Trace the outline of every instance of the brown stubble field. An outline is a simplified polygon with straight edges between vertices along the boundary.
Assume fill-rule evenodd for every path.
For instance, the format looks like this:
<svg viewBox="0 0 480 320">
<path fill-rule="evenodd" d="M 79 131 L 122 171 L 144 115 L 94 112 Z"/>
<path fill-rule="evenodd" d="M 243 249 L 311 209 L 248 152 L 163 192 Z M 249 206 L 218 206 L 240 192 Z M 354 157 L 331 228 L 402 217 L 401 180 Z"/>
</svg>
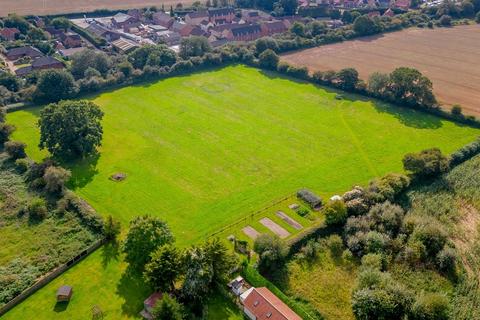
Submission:
<svg viewBox="0 0 480 320">
<path fill-rule="evenodd" d="M 366 80 L 370 74 L 376 71 L 385 72 L 390 72 L 397 67 L 404 66 L 413 67 L 419 70 L 432 80 L 434 91 L 440 103 L 448 108 L 454 104 L 460 104 L 466 114 L 480 116 L 480 25 L 468 25 L 449 28 L 424 29 L 412 28 L 406 30 L 318 47 L 283 55 L 281 60 L 297 66 L 307 66 L 312 71 L 338 70 L 347 67 L 355 67 L 359 72 L 361 78 Z"/>
<path fill-rule="evenodd" d="M 171 5 L 175 6 L 178 2 L 184 5 L 191 4 L 193 0 L 0 0 L 0 16 L 5 16 L 10 13 L 14 12 L 21 15 L 30 15 L 28 14 L 42 15 L 68 13 L 87 12 L 91 12 L 100 9 L 106 9 L 115 10 L 120 9 L 141 8 L 153 6 L 161 7 L 162 3 L 167 10 Z"/>
</svg>

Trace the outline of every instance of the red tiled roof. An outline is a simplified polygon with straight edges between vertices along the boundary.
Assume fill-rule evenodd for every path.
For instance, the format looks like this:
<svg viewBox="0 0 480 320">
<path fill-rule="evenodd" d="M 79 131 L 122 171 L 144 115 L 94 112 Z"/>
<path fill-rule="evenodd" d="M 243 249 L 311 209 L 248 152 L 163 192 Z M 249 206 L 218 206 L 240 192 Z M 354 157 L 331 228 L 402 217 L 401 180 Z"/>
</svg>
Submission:
<svg viewBox="0 0 480 320">
<path fill-rule="evenodd" d="M 300 316 L 299 316 L 269 290 L 265 286 L 260 288 L 254 288 L 244 301 L 244 305 L 247 310 L 251 312 L 255 316 L 257 320 L 302 320 Z"/>
</svg>

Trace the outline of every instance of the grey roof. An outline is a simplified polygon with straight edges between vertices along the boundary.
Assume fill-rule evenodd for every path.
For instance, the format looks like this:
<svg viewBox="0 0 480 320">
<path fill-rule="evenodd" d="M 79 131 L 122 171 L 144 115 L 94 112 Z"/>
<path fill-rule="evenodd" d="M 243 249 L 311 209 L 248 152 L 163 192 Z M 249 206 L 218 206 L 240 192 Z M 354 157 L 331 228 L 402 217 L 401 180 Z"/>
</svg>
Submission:
<svg viewBox="0 0 480 320">
<path fill-rule="evenodd" d="M 41 52 L 37 49 L 33 47 L 29 46 L 22 46 L 24 47 L 19 47 L 13 48 L 7 51 L 6 55 L 9 56 L 23 55 L 25 56 L 36 57 L 43 56 L 43 53 Z"/>
<path fill-rule="evenodd" d="M 191 18 L 200 18 L 207 17 L 209 16 L 209 12 L 205 11 L 196 11 L 194 12 L 188 13 L 187 15 Z"/>
<path fill-rule="evenodd" d="M 234 9 L 229 7 L 225 7 L 227 8 L 212 8 L 208 9 L 208 12 L 210 16 L 220 16 L 232 14 L 234 13 Z"/>
<path fill-rule="evenodd" d="M 232 29 L 232 34 L 235 36 L 239 36 L 244 35 L 257 33 L 261 32 L 261 29 L 259 25 L 239 25 L 242 27 L 237 27 Z"/>
<path fill-rule="evenodd" d="M 127 21 L 133 17 L 127 14 L 123 13 L 118 13 L 112 17 L 113 20 L 118 23 L 122 23 Z"/>
<path fill-rule="evenodd" d="M 72 287 L 71 286 L 63 285 L 65 286 L 61 286 L 57 291 L 57 295 L 68 296 L 70 295 L 72 291 Z"/>
<path fill-rule="evenodd" d="M 35 68 L 43 67 L 57 64 L 62 62 L 50 56 L 44 56 L 37 59 L 32 62 L 32 67 Z"/>
</svg>

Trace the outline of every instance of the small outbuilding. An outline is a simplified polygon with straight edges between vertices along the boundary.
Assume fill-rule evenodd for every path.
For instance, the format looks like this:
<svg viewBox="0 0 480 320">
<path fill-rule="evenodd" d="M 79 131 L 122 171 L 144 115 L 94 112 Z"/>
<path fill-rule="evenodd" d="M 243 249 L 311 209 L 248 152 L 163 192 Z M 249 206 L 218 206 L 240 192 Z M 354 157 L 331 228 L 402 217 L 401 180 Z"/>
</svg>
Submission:
<svg viewBox="0 0 480 320">
<path fill-rule="evenodd" d="M 322 204 L 322 199 L 317 195 L 311 191 L 307 189 L 302 189 L 297 192 L 297 197 L 302 200 L 309 205 L 311 209 L 318 210 L 321 208 Z"/>
<path fill-rule="evenodd" d="M 63 286 L 61 286 L 57 291 L 56 298 L 57 296 L 57 302 L 65 302 L 70 301 L 71 298 L 73 293 L 73 289 L 71 286 L 65 285 Z"/>
</svg>

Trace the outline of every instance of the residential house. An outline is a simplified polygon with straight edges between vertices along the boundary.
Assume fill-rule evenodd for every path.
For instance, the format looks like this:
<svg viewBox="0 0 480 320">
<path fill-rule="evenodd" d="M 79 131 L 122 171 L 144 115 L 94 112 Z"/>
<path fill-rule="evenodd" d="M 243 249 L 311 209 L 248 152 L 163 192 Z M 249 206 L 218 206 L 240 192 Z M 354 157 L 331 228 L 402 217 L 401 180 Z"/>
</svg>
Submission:
<svg viewBox="0 0 480 320">
<path fill-rule="evenodd" d="M 157 12 L 155 12 L 152 17 L 153 22 L 155 25 L 159 25 L 164 27 L 167 28 L 167 29 L 171 27 L 175 20 L 174 18 L 173 18 L 169 15 L 161 11 Z"/>
<path fill-rule="evenodd" d="M 30 46 L 25 46 L 21 47 L 13 48 L 7 51 L 5 55 L 7 59 L 12 61 L 24 57 L 29 57 L 33 59 L 35 58 L 42 57 L 43 55 L 44 54 L 37 49 Z"/>
<path fill-rule="evenodd" d="M 53 38 L 59 38 L 65 33 L 63 29 L 57 29 L 54 27 L 45 27 L 44 30 Z"/>
<path fill-rule="evenodd" d="M 188 24 L 192 25 L 196 25 L 200 24 L 203 20 L 207 20 L 210 21 L 209 16 L 209 12 L 207 11 L 194 11 L 196 12 L 187 13 L 189 14 L 185 15 L 185 22 Z"/>
<path fill-rule="evenodd" d="M 13 41 L 15 40 L 17 35 L 21 33 L 20 32 L 17 28 L 3 28 L 0 32 L 0 37 L 8 41 Z"/>
<path fill-rule="evenodd" d="M 261 17 L 258 11 L 256 10 L 251 10 L 247 11 L 242 12 L 242 16 L 247 23 L 255 23 L 261 19 Z"/>
<path fill-rule="evenodd" d="M 40 70 L 49 69 L 60 69 L 64 68 L 64 66 L 62 62 L 52 57 L 48 56 L 43 56 L 34 60 L 30 66 L 23 67 L 16 70 L 15 71 L 16 75 L 20 76 L 24 76 L 32 72 Z"/>
<path fill-rule="evenodd" d="M 78 52 L 80 52 L 84 50 L 86 48 L 82 47 L 76 47 L 78 48 L 60 49 L 59 48 L 58 52 L 62 57 L 67 58 L 68 58 L 74 54 Z"/>
<path fill-rule="evenodd" d="M 372 11 L 368 13 L 368 17 L 372 18 L 376 17 L 380 17 L 381 15 L 379 11 Z"/>
<path fill-rule="evenodd" d="M 228 285 L 227 285 L 236 296 L 239 296 L 247 290 L 246 283 L 242 276 L 237 276 L 237 277 L 228 283 Z"/>
<path fill-rule="evenodd" d="M 282 33 L 288 30 L 288 28 L 285 22 L 277 20 L 278 21 L 271 21 L 265 22 L 260 25 L 262 30 L 262 36 L 268 36 L 279 33 Z"/>
<path fill-rule="evenodd" d="M 240 24 L 235 27 L 229 30 L 226 34 L 226 38 L 231 41 L 250 41 L 255 40 L 261 37 L 262 37 L 262 30 L 260 26 L 255 24 L 253 25 Z"/>
<path fill-rule="evenodd" d="M 208 10 L 209 20 L 215 24 L 220 24 L 231 23 L 235 16 L 235 12 L 233 8 L 227 7 L 223 8 L 209 8 Z"/>
<path fill-rule="evenodd" d="M 395 0 L 394 7 L 404 10 L 408 10 L 410 8 L 411 4 L 411 0 Z"/>
<path fill-rule="evenodd" d="M 153 319 L 152 313 L 154 308 L 158 301 L 162 299 L 163 294 L 159 292 L 156 292 L 152 294 L 144 301 L 144 308 L 141 312 L 140 314 L 144 319 L 151 320 Z"/>
<path fill-rule="evenodd" d="M 94 21 L 85 29 L 89 32 L 98 37 L 103 38 L 109 41 L 112 41 L 117 40 L 120 38 L 120 34 L 114 31 L 109 29 L 105 26 L 96 21 Z"/>
<path fill-rule="evenodd" d="M 135 18 L 127 14 L 123 13 L 118 13 L 111 18 L 111 22 L 113 27 L 118 29 L 122 28 L 126 25 L 138 22 L 138 19 Z"/>
<path fill-rule="evenodd" d="M 172 46 L 180 44 L 181 40 L 181 35 L 177 32 L 176 32 L 168 30 L 164 31 L 160 31 L 156 33 L 156 41 L 159 42 L 164 43 L 168 46 Z"/>
<path fill-rule="evenodd" d="M 211 22 L 207 20 L 203 20 L 200 24 L 200 28 L 206 32 L 210 30 L 209 29 L 213 28 L 215 25 Z"/>
<path fill-rule="evenodd" d="M 268 289 L 266 287 L 256 288 L 252 287 L 243 293 L 240 298 L 244 308 L 243 311 L 248 318 L 252 320 L 301 320 L 302 318 L 298 315 Z"/>
<path fill-rule="evenodd" d="M 82 38 L 78 34 L 70 32 L 66 32 L 68 33 L 63 33 L 60 38 L 61 41 L 65 48 L 72 48 L 81 47 L 82 45 Z"/>
<path fill-rule="evenodd" d="M 136 20 L 139 21 L 143 20 L 144 17 L 142 11 L 138 9 L 130 9 L 129 11 L 128 9 L 127 15 L 131 16 L 132 17 Z"/>
</svg>

